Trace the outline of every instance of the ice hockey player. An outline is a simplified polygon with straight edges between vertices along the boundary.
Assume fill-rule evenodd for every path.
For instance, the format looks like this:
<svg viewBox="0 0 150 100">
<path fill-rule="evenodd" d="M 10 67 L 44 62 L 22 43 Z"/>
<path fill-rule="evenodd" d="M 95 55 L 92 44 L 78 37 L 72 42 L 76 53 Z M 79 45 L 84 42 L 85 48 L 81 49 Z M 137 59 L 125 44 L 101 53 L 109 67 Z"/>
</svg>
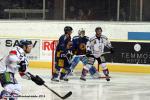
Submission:
<svg viewBox="0 0 150 100">
<path fill-rule="evenodd" d="M 82 27 L 80 30 L 79 28 L 78 35 L 76 36 L 74 36 L 72 40 L 73 44 L 72 51 L 74 56 L 73 57 L 71 61 L 70 69 L 66 76 L 64 77 L 68 77 L 69 75 L 70 74 L 71 74 L 79 62 L 80 60 L 82 62 L 84 67 L 83 68 L 84 71 L 86 69 L 85 66 L 87 62 L 86 51 L 86 46 L 87 42 L 89 39 L 89 37 L 85 36 L 85 31 Z"/>
<path fill-rule="evenodd" d="M 102 35 L 102 29 L 101 27 L 97 27 L 95 30 L 96 34 L 94 37 L 90 38 L 90 39 L 87 44 L 86 46 L 87 48 L 87 54 L 86 54 L 88 58 L 88 63 L 87 61 L 86 67 L 90 69 L 92 67 L 96 59 L 100 65 L 101 64 L 102 69 L 105 76 L 106 76 L 106 80 L 109 81 L 110 81 L 109 75 L 109 71 L 106 65 L 106 63 L 103 53 L 104 55 L 104 47 L 106 47 L 110 50 L 110 54 L 111 53 L 115 52 L 113 50 L 113 48 L 111 44 L 106 36 Z M 82 78 L 85 78 L 86 74 L 86 72 L 83 77 L 82 75 Z M 92 70 L 95 74 L 95 72 L 96 71 L 91 69 L 91 72 Z"/>
<path fill-rule="evenodd" d="M 37 75 L 35 76 L 31 74 L 27 71 L 28 67 L 28 60 L 26 56 L 26 54 L 30 53 L 32 48 L 32 42 L 24 39 L 25 40 L 20 40 L 17 46 L 11 50 L 10 50 L 9 54 L 3 57 L 0 61 L 0 82 L 3 88 L 3 89 L 0 94 L 0 99 L 10 98 L 6 100 L 16 100 L 17 98 L 17 96 L 21 95 L 21 85 L 17 83 L 17 81 L 15 77 L 15 73 L 19 71 L 20 76 L 25 79 L 30 80 L 31 80 L 37 84 L 38 85 L 43 85 L 44 83 L 44 81 Z M 6 52 L 5 50 L 4 52 Z"/>
<path fill-rule="evenodd" d="M 72 29 L 73 31 L 72 27 L 68 26 L 67 25 L 64 29 L 64 33 L 59 39 L 58 43 L 56 47 L 55 58 L 55 69 L 51 80 L 54 81 L 60 82 L 59 81 L 61 80 L 59 79 L 67 81 L 67 79 L 64 79 L 64 77 L 66 74 L 68 70 L 69 64 L 70 64 L 69 61 L 70 61 L 68 56 L 70 56 L 69 50 L 72 42 L 71 43 L 71 39 Z"/>
</svg>

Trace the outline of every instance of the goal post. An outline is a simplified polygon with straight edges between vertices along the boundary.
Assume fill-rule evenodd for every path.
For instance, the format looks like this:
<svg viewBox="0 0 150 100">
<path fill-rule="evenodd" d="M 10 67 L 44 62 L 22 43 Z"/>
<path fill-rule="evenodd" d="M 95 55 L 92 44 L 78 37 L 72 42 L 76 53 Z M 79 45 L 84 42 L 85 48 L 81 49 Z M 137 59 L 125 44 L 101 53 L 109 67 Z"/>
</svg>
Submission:
<svg viewBox="0 0 150 100">
<path fill-rule="evenodd" d="M 55 70 L 55 53 L 56 47 L 58 43 L 58 40 L 53 40 L 52 43 L 52 49 L 53 47 L 52 54 L 52 60 L 51 65 L 52 63 L 51 67 L 52 65 L 51 69 L 52 68 L 51 72 L 52 76 Z"/>
</svg>

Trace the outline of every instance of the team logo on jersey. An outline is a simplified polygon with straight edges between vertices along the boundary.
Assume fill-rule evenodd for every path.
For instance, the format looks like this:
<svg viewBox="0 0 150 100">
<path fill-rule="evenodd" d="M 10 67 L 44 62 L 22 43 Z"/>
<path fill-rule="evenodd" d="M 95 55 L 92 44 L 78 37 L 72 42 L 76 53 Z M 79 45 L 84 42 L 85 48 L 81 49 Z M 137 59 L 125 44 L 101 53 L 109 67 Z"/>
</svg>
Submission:
<svg viewBox="0 0 150 100">
<path fill-rule="evenodd" d="M 86 49 L 86 45 L 83 43 L 82 42 L 79 46 L 79 47 L 81 50 L 85 50 Z"/>
<path fill-rule="evenodd" d="M 71 41 L 67 43 L 67 49 L 73 48 L 72 47 L 72 42 Z"/>
</svg>

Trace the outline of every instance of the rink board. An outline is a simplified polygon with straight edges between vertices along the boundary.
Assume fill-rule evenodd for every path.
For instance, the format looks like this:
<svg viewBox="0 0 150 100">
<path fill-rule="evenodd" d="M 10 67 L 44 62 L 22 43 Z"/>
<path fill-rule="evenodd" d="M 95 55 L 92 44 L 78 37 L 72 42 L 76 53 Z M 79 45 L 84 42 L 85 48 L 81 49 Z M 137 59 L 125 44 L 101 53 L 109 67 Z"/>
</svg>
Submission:
<svg viewBox="0 0 150 100">
<path fill-rule="evenodd" d="M 150 73 L 150 65 L 146 65 L 145 63 L 145 65 L 135 64 L 122 64 L 116 63 L 118 64 L 112 63 L 111 63 L 107 64 L 107 65 L 110 70 L 110 71 L 115 72 L 127 72 L 142 73 Z M 30 64 L 29 64 L 31 68 L 44 68 L 51 69 L 51 64 L 52 66 L 51 62 L 36 61 L 30 61 Z M 82 64 L 78 64 L 76 68 L 76 70 L 81 70 L 83 68 Z M 97 64 L 94 65 L 97 67 Z"/>
</svg>

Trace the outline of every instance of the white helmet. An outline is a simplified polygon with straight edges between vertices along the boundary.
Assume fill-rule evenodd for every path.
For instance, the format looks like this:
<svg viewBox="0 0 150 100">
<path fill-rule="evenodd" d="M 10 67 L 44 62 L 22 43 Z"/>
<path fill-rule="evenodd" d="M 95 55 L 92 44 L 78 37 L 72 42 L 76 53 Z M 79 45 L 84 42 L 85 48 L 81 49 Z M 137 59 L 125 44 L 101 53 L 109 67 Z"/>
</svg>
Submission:
<svg viewBox="0 0 150 100">
<path fill-rule="evenodd" d="M 80 37 L 84 37 L 85 35 L 85 31 L 82 27 L 80 30 L 79 28 L 78 34 Z"/>
</svg>

